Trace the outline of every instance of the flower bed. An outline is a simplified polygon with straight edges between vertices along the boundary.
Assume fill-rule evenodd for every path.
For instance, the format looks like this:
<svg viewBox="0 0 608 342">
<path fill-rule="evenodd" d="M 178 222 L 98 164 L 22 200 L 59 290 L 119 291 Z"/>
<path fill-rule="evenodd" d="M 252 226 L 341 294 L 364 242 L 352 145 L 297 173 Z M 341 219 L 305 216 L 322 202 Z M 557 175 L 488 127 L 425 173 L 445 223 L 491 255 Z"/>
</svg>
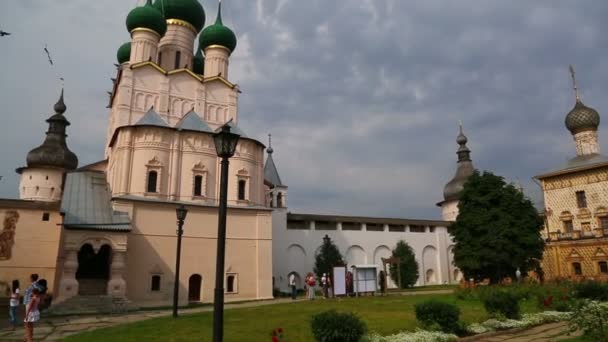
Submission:
<svg viewBox="0 0 608 342">
<path fill-rule="evenodd" d="M 404 332 L 397 334 L 388 336 L 384 336 L 375 335 L 369 336 L 366 342 L 450 342 L 457 341 L 458 337 L 455 335 L 439 332 L 419 330 L 415 332 Z"/>
<path fill-rule="evenodd" d="M 504 320 L 490 319 L 484 322 L 471 324 L 467 328 L 468 332 L 475 335 L 500 330 L 506 330 L 516 328 L 527 328 L 543 324 L 569 320 L 572 314 L 568 312 L 548 311 L 532 314 L 523 314 L 521 320 L 508 319 Z M 440 332 L 430 331 L 418 330 L 415 332 L 404 332 L 397 334 L 383 337 L 376 334 L 367 337 L 366 342 L 450 342 L 459 340 L 457 336 Z"/>
</svg>

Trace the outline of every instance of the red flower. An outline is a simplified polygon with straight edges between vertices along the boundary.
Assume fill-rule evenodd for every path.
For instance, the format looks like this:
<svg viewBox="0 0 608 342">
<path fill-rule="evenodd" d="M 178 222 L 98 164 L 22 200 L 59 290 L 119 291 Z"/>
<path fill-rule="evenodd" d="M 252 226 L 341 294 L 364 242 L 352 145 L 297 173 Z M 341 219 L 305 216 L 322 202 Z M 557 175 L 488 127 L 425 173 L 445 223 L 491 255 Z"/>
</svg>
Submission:
<svg viewBox="0 0 608 342">
<path fill-rule="evenodd" d="M 282 328 L 278 328 L 278 332 L 281 333 L 283 333 L 283 329 Z"/>
<path fill-rule="evenodd" d="M 276 335 L 272 337 L 272 342 L 280 342 L 278 337 Z"/>
</svg>

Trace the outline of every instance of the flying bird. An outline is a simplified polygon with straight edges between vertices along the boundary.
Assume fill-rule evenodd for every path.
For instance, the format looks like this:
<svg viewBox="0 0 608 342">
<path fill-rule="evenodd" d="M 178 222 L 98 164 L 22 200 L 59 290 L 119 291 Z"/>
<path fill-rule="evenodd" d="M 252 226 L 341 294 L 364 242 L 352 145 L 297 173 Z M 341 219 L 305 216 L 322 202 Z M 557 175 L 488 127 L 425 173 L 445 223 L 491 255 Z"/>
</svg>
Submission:
<svg viewBox="0 0 608 342">
<path fill-rule="evenodd" d="M 51 65 L 53 65 L 53 61 L 50 55 L 49 49 L 48 51 L 46 44 L 44 50 L 46 52 L 48 59 Z"/>
<path fill-rule="evenodd" d="M 0 36 L 6 36 L 11 35 L 11 33 L 0 30 Z"/>
</svg>

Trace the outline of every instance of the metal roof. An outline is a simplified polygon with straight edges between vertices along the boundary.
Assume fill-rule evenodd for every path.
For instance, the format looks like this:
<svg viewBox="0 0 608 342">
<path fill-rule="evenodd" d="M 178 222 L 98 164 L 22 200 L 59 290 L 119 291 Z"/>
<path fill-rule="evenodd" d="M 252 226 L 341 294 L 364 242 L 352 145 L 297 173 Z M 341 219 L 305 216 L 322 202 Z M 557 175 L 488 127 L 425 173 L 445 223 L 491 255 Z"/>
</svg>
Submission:
<svg viewBox="0 0 608 342">
<path fill-rule="evenodd" d="M 177 129 L 182 130 L 198 131 L 203 132 L 213 133 L 213 131 L 200 117 L 197 113 L 192 110 L 186 114 L 178 123 L 176 127 Z"/>
<path fill-rule="evenodd" d="M 315 221 L 360 223 L 367 223 L 405 225 L 419 225 L 440 226 L 447 227 L 452 224 L 452 222 L 436 220 L 422 220 L 416 219 L 394 218 L 370 217 L 350 216 L 330 215 L 308 214 L 300 214 L 287 212 L 287 221 Z"/>
<path fill-rule="evenodd" d="M 269 152 L 268 155 L 264 169 L 264 172 L 265 180 L 272 184 L 274 186 L 284 186 L 281 181 L 278 171 L 272 157 L 272 153 Z"/>
<path fill-rule="evenodd" d="M 134 126 L 149 126 L 166 127 L 168 128 L 169 126 L 160 116 L 157 112 L 155 112 L 153 106 L 138 122 L 133 125 Z"/>
<path fill-rule="evenodd" d="M 119 231 L 131 231 L 130 219 L 127 213 L 123 212 L 114 211 L 112 207 L 111 196 L 105 176 L 104 172 L 94 171 L 77 172 L 68 173 L 66 179 L 61 208 L 61 211 L 64 215 L 64 224 L 65 228 L 78 229 L 108 230 Z"/>
<path fill-rule="evenodd" d="M 234 133 L 240 135 L 241 138 L 248 138 L 246 134 L 236 125 L 232 119 L 226 123 L 231 129 L 231 133 Z M 215 132 L 219 132 L 221 129 L 223 125 L 219 127 L 218 127 Z"/>
<path fill-rule="evenodd" d="M 540 179 L 563 174 L 573 172 L 581 171 L 597 167 L 604 166 L 608 166 L 608 157 L 598 154 L 593 154 L 578 156 L 569 160 L 566 164 L 558 168 L 553 169 L 543 173 L 534 178 Z"/>
</svg>

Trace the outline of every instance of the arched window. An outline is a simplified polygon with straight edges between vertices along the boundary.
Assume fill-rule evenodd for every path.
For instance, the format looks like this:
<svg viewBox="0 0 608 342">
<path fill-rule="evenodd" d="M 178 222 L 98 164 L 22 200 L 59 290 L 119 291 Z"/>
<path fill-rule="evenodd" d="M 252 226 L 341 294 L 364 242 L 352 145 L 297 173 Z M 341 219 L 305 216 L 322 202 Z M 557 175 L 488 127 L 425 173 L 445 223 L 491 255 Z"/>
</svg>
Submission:
<svg viewBox="0 0 608 342">
<path fill-rule="evenodd" d="M 580 263 L 576 262 L 572 264 L 574 274 L 577 275 L 582 275 L 582 268 Z"/>
<path fill-rule="evenodd" d="M 178 69 L 180 65 L 181 56 L 181 52 L 176 50 L 175 59 L 174 69 Z"/>
<path fill-rule="evenodd" d="M 156 64 L 161 65 L 162 61 L 162 54 L 160 51 L 158 54 L 158 63 Z"/>
<path fill-rule="evenodd" d="M 237 275 L 235 274 L 228 274 L 226 278 L 226 293 L 236 293 L 237 291 Z"/>
<path fill-rule="evenodd" d="M 160 291 L 161 280 L 161 276 L 159 275 L 153 275 L 151 279 L 151 291 Z"/>
<path fill-rule="evenodd" d="M 242 179 L 238 181 L 238 200 L 246 200 L 246 185 L 247 181 L 243 179 Z"/>
<path fill-rule="evenodd" d="M 193 195 L 196 196 L 203 196 L 202 192 L 203 176 L 201 175 L 196 175 L 194 178 L 194 188 Z"/>
<path fill-rule="evenodd" d="M 148 173 L 147 186 L 147 192 L 150 193 L 155 193 L 157 192 L 157 188 L 158 172 L 156 171 L 149 171 Z"/>
<path fill-rule="evenodd" d="M 282 208 L 283 206 L 283 202 L 282 193 L 279 192 L 277 195 L 277 206 L 278 208 Z"/>
</svg>

